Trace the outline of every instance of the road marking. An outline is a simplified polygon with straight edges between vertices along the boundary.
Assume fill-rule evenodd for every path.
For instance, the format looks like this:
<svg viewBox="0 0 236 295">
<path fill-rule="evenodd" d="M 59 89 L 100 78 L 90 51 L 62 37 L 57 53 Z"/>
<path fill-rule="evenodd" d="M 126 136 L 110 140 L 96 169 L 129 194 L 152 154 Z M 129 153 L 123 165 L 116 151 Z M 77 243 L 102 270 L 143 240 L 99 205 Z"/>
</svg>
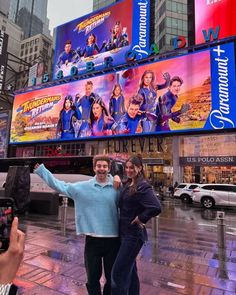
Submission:
<svg viewBox="0 0 236 295">
<path fill-rule="evenodd" d="M 212 227 L 216 227 L 218 226 L 214 224 L 210 224 L 198 223 L 199 226 L 205 226 Z"/>
<path fill-rule="evenodd" d="M 167 285 L 173 287 L 183 289 L 185 289 L 185 286 L 177 284 L 170 282 L 168 282 Z"/>
</svg>

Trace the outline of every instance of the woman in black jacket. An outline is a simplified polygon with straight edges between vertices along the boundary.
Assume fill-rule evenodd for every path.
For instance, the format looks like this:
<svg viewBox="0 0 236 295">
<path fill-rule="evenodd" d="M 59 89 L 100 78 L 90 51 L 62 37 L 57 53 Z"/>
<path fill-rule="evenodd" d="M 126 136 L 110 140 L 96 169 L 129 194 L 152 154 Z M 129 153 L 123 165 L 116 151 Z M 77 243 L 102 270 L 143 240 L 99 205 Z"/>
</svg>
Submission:
<svg viewBox="0 0 236 295">
<path fill-rule="evenodd" d="M 120 209 L 120 231 L 121 245 L 112 270 L 112 295 L 139 295 L 140 286 L 137 271 L 136 258 L 143 245 L 147 239 L 147 232 L 145 226 L 149 219 L 160 214 L 161 210 L 160 204 L 150 184 L 146 181 L 143 168 L 142 159 L 140 156 L 133 156 L 128 159 L 125 167 L 127 178 L 126 182 L 121 190 L 119 205 Z"/>
</svg>

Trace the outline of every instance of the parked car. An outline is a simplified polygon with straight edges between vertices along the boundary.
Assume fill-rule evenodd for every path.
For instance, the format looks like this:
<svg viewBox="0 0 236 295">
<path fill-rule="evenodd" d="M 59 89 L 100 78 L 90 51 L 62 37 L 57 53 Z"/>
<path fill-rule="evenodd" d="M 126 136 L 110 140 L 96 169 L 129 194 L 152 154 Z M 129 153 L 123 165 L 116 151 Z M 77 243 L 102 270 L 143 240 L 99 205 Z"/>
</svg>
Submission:
<svg viewBox="0 0 236 295">
<path fill-rule="evenodd" d="M 203 207 L 208 208 L 212 208 L 215 206 L 235 206 L 236 208 L 236 185 L 226 184 L 203 184 L 200 186 L 193 190 L 193 193 L 192 198 L 193 202 L 201 203 Z"/>
<path fill-rule="evenodd" d="M 192 201 L 192 195 L 193 189 L 197 188 L 199 185 L 200 184 L 192 183 L 180 183 L 175 189 L 174 193 L 174 197 L 182 200 L 182 202 L 191 203 Z"/>
</svg>

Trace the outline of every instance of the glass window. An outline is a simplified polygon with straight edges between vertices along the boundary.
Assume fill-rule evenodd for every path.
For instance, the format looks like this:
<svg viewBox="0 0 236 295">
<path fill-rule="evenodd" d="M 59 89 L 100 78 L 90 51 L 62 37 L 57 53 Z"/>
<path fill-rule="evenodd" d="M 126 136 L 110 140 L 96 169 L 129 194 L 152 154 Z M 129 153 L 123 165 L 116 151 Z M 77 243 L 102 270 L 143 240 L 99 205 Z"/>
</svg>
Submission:
<svg viewBox="0 0 236 295">
<path fill-rule="evenodd" d="M 191 185 L 190 184 L 189 189 L 194 189 L 199 186 L 197 185 Z"/>
<path fill-rule="evenodd" d="M 177 3 L 177 12 L 179 13 L 183 13 L 183 4 L 181 3 Z"/>
<path fill-rule="evenodd" d="M 35 50 L 33 51 L 37 51 L 38 50 L 38 46 L 35 46 Z"/>
<path fill-rule="evenodd" d="M 175 28 L 178 26 L 178 20 L 174 18 L 171 19 L 172 27 Z"/>
<path fill-rule="evenodd" d="M 21 49 L 24 49 L 24 44 L 21 44 Z"/>
<path fill-rule="evenodd" d="M 171 18 L 170 17 L 166 17 L 166 23 L 167 27 L 171 27 Z"/>
<path fill-rule="evenodd" d="M 177 24 L 178 22 L 178 29 L 182 29 L 183 25 L 183 21 L 179 19 L 178 20 Z"/>
<path fill-rule="evenodd" d="M 28 49 L 25 50 L 25 55 L 29 54 L 28 53 Z"/>
<path fill-rule="evenodd" d="M 30 51 L 28 52 L 32 53 L 33 49 L 34 48 L 30 48 Z"/>
<path fill-rule="evenodd" d="M 23 49 L 20 54 L 21 58 L 23 55 Z"/>
<path fill-rule="evenodd" d="M 171 11 L 176 12 L 177 12 L 177 3 L 173 1 L 171 5 Z"/>
</svg>

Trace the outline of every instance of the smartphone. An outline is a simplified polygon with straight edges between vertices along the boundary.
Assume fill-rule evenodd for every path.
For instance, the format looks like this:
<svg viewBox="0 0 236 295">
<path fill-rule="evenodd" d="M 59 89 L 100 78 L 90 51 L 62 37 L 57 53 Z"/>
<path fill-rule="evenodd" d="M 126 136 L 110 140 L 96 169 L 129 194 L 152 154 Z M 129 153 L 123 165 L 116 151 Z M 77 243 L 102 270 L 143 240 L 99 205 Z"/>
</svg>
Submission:
<svg viewBox="0 0 236 295">
<path fill-rule="evenodd" d="M 13 199 L 9 198 L 0 198 L 0 252 L 5 251 L 8 249 L 9 245 L 9 240 L 11 227 L 14 216 L 14 203 Z"/>
</svg>

